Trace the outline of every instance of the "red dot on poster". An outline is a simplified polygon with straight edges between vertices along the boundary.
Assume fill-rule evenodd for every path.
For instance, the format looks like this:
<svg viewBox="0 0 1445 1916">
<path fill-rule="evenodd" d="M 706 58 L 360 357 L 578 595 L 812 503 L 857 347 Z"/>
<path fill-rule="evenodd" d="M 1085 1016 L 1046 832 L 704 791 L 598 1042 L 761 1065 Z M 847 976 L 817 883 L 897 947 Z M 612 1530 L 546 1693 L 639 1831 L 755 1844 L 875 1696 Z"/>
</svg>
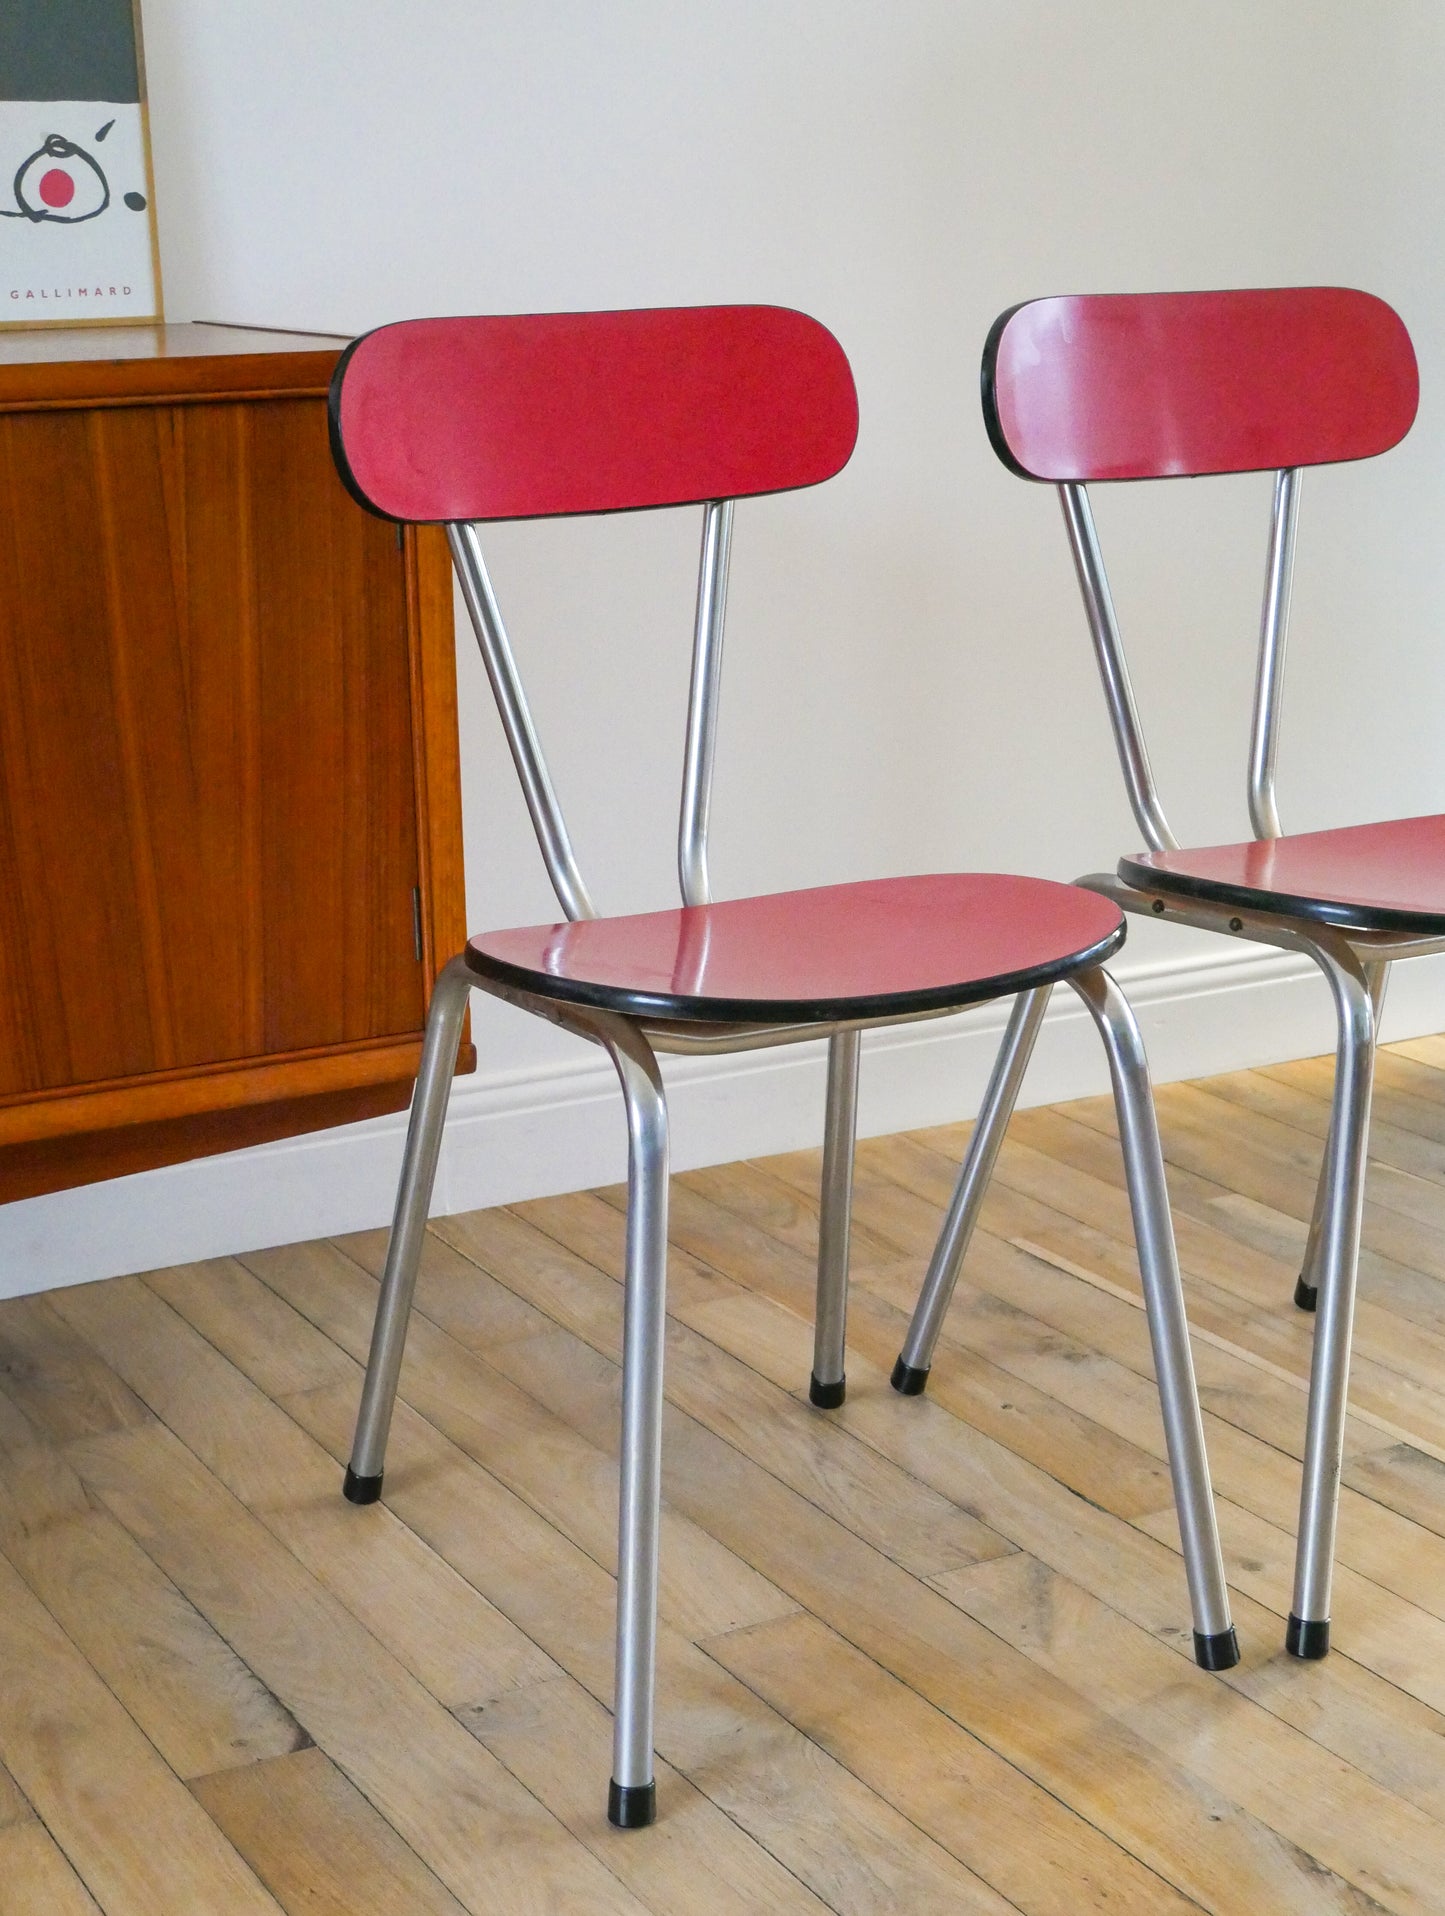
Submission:
<svg viewBox="0 0 1445 1916">
<path fill-rule="evenodd" d="M 46 206 L 59 209 L 67 206 L 75 195 L 75 182 L 69 173 L 58 168 L 52 168 L 43 175 L 39 183 L 39 196 Z"/>
</svg>

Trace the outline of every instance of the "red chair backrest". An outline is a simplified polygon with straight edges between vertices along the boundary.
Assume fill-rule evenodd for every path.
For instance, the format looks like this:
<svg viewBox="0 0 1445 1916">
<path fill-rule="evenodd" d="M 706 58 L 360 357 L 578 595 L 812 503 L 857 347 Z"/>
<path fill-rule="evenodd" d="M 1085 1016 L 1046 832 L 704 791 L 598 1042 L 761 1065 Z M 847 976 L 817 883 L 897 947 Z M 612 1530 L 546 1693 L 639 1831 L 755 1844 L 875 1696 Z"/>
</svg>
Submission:
<svg viewBox="0 0 1445 1916">
<path fill-rule="evenodd" d="M 852 454 L 858 424 L 855 388 L 845 355 L 826 327 L 798 312 L 769 306 L 727 306 L 547 315 L 421 319 L 386 326 L 355 341 L 338 363 L 331 389 L 332 444 L 342 477 L 355 497 L 376 514 L 403 521 L 491 520 L 605 512 L 702 502 L 809 486 L 835 474 Z"/>
<path fill-rule="evenodd" d="M 1285 468 L 1365 458 L 1390 449 L 1410 429 L 1418 404 L 1418 374 L 1409 335 L 1397 314 L 1380 299 L 1356 290 L 1325 287 L 1038 299 L 1009 310 L 993 325 L 984 353 L 984 412 L 991 440 L 1002 461 L 1022 476 L 1055 482 L 1134 479 Z"/>
</svg>

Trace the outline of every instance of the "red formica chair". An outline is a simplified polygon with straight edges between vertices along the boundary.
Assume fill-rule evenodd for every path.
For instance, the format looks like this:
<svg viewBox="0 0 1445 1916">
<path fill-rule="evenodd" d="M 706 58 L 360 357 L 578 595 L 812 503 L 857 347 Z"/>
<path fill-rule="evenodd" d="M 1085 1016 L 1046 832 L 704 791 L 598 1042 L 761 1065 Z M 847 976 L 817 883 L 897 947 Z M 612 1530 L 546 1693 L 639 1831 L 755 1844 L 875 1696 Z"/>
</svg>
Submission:
<svg viewBox="0 0 1445 1916">
<path fill-rule="evenodd" d="M 1408 433 L 1418 405 L 1417 367 L 1405 325 L 1386 303 L 1359 290 L 1307 288 L 1039 299 L 1007 310 L 992 327 L 983 356 L 983 412 L 995 452 L 1016 475 L 1057 485 L 1129 799 L 1146 849 L 1081 882 L 1130 910 L 1308 954 L 1324 973 L 1339 1017 L 1332 1121 L 1295 1302 L 1318 1313 L 1310 1384 L 1295 1577 L 1286 1646 L 1296 1657 L 1321 1658 L 1329 1648 L 1329 1611 L 1376 1026 L 1391 960 L 1445 948 L 1445 816 L 1432 816 L 1293 835 L 1282 833 L 1275 797 L 1275 764 L 1301 468 L 1380 455 Z M 1135 703 L 1085 484 L 1254 471 L 1275 475 L 1248 775 L 1249 841 L 1197 849 L 1180 848 L 1162 810 Z M 893 1382 L 900 1390 L 921 1390 L 973 1222 L 1042 1017 L 1046 988 L 1017 1003 Z"/>
<path fill-rule="evenodd" d="M 614 1755 L 608 1817 L 625 1828 L 654 1818 L 653 1724 L 669 1130 L 658 1052 L 715 1053 L 828 1037 L 829 1049 L 812 1402 L 824 1408 L 842 1403 L 848 1238 L 860 1032 L 1067 980 L 1088 1006 L 1105 1043 L 1119 1114 L 1201 1664 L 1223 1669 L 1236 1659 L 1150 1088 L 1135 1022 L 1101 963 L 1123 940 L 1123 916 L 1112 902 L 1066 884 L 989 874 L 901 877 L 712 903 L 706 853 L 733 500 L 820 483 L 848 462 L 858 426 L 849 364 L 831 334 L 805 315 L 767 306 L 427 320 L 390 325 L 357 340 L 339 362 L 331 393 L 332 443 L 345 484 L 367 509 L 397 521 L 442 522 L 563 921 L 478 935 L 441 973 L 432 1002 L 346 1491 L 359 1504 L 376 1499 L 464 1007 L 475 987 L 603 1046 L 620 1077 L 629 1138 Z M 704 510 L 678 843 L 682 909 L 601 918 L 576 861 L 484 562 L 477 522 L 702 504 Z"/>
</svg>

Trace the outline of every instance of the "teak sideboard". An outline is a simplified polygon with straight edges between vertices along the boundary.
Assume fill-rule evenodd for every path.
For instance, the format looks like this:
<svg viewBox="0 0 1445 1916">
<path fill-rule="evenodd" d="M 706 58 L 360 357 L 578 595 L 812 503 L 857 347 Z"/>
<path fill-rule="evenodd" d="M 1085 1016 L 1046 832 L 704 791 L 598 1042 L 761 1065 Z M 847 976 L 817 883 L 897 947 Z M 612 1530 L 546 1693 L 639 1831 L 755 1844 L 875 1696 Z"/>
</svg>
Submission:
<svg viewBox="0 0 1445 1916">
<path fill-rule="evenodd" d="M 451 583 L 444 535 L 435 528 L 401 530 L 358 509 L 335 478 L 328 449 L 325 391 L 344 340 L 206 325 L 0 333 L 0 1202 L 401 1108 L 409 1098 L 432 976 L 465 941 Z"/>
</svg>

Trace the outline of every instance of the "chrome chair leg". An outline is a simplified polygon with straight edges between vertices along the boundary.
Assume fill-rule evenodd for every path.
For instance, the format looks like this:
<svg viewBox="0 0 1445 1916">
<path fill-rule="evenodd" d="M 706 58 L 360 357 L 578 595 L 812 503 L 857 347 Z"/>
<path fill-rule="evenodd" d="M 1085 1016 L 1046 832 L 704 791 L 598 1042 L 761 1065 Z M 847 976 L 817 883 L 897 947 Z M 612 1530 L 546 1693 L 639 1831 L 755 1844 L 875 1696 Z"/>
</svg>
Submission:
<svg viewBox="0 0 1445 1916">
<path fill-rule="evenodd" d="M 851 1209 L 861 1034 L 856 1030 L 834 1032 L 829 1042 L 826 1110 L 819 1227 L 814 1356 L 809 1392 L 811 1403 L 820 1408 L 836 1408 L 843 1403 L 846 1394 L 845 1353 Z"/>
<path fill-rule="evenodd" d="M 1294 1302 L 1297 1308 L 1313 1313 L 1317 1307 L 1321 1240 L 1329 1190 L 1329 1176 L 1332 1159 L 1330 1136 L 1327 1132 L 1315 1193 L 1305 1248 L 1294 1292 Z"/>
<path fill-rule="evenodd" d="M 1105 970 L 1097 967 L 1068 979 L 1094 1017 L 1108 1056 L 1188 1585 L 1193 1613 L 1195 1659 L 1203 1669 L 1228 1669 L 1240 1660 L 1230 1612 L 1159 1136 L 1142 1039 L 1129 1004 Z"/>
<path fill-rule="evenodd" d="M 1329 1649 L 1329 1612 L 1372 1088 L 1375 1036 L 1374 1014 L 1375 982 L 1343 943 L 1330 952 L 1315 946 L 1313 953 L 1331 985 L 1340 1026 L 1329 1142 L 1323 1174 L 1327 1193 L 1320 1236 L 1319 1295 L 1309 1394 L 1293 1599 L 1285 1644 L 1291 1654 L 1304 1659 L 1322 1658 Z"/>
<path fill-rule="evenodd" d="M 1328 1137 L 1316 1189 L 1307 1242 L 1294 1297 L 1296 1306 L 1313 1313 L 1317 1307 L 1322 1232 L 1328 1194 L 1331 1157 Z M 1390 969 L 1389 961 L 1363 962 L 1363 970 L 1370 989 L 1376 1038 L 1379 1030 Z"/>
<path fill-rule="evenodd" d="M 668 1128 L 665 1096 L 657 1061 L 647 1040 L 635 1027 L 611 1017 L 596 1020 L 622 1083 L 629 1135 L 629 1169 L 625 1261 L 613 1768 L 608 1805 L 609 1822 L 620 1828 L 643 1827 L 656 1819 L 653 1755 L 668 1197 Z"/>
<path fill-rule="evenodd" d="M 400 1373 L 406 1333 L 471 979 L 464 957 L 458 956 L 445 967 L 435 984 L 411 1110 L 392 1225 L 352 1450 L 343 1485 L 345 1497 L 356 1504 L 374 1503 L 381 1493 L 385 1452 Z"/>
<path fill-rule="evenodd" d="M 905 1395 L 918 1395 L 925 1389 L 934 1351 L 1006 1128 L 1013 1111 L 1051 993 L 1051 987 L 1043 986 L 1017 996 L 901 1353 L 892 1371 L 892 1388 Z"/>
</svg>

